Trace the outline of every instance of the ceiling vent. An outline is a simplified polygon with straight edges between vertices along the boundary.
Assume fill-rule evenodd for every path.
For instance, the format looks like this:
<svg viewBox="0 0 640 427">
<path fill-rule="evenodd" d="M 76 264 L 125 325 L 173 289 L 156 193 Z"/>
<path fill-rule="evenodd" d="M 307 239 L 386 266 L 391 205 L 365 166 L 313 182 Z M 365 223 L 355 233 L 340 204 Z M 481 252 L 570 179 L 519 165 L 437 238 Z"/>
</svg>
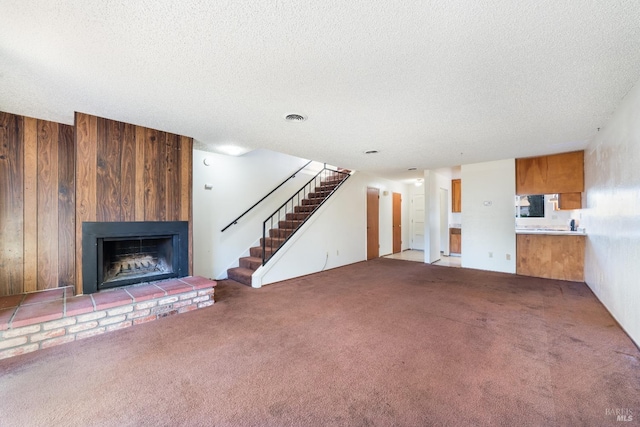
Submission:
<svg viewBox="0 0 640 427">
<path fill-rule="evenodd" d="M 306 120 L 306 117 L 302 115 L 296 114 L 289 114 L 285 116 L 285 120 L 291 122 L 302 122 Z"/>
</svg>

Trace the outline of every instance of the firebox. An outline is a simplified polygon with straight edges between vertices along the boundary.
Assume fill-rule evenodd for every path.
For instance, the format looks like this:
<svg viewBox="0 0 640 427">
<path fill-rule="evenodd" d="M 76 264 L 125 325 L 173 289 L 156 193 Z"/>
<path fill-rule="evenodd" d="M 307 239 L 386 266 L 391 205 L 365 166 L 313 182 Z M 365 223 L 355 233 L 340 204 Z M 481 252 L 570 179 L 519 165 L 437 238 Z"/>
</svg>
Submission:
<svg viewBox="0 0 640 427">
<path fill-rule="evenodd" d="M 82 246 L 83 250 L 83 292 L 87 294 L 106 289 L 139 283 L 186 276 L 188 272 L 188 221 L 167 221 L 165 222 L 83 222 Z"/>
</svg>

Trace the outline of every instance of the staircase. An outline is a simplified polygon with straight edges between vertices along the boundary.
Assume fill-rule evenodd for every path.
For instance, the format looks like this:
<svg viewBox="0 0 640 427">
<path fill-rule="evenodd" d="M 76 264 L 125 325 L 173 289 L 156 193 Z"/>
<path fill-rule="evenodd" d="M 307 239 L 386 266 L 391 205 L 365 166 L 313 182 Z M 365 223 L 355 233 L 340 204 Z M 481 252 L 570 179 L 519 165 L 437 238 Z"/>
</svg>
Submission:
<svg viewBox="0 0 640 427">
<path fill-rule="evenodd" d="M 305 194 L 299 203 L 292 204 L 288 212 L 284 213 L 281 220 L 279 213 L 276 220 L 265 220 L 265 230 L 268 228 L 268 237 L 260 238 L 260 246 L 250 248 L 250 256 L 239 259 L 239 267 L 227 269 L 228 278 L 249 286 L 252 286 L 252 275 L 262 264 L 267 262 L 270 258 L 288 239 L 313 213 L 349 176 L 349 171 L 341 169 L 339 173 L 331 173 L 323 178 L 311 192 Z M 289 200 L 294 200 L 295 195 Z M 284 206 L 286 210 L 286 202 Z"/>
</svg>

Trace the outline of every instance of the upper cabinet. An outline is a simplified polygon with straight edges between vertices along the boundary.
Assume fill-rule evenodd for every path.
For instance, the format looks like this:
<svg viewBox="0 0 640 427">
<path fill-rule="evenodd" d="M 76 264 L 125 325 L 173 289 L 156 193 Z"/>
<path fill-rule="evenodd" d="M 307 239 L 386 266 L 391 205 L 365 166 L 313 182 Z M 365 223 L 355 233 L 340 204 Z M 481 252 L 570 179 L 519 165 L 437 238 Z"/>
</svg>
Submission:
<svg viewBox="0 0 640 427">
<path fill-rule="evenodd" d="M 451 183 L 452 195 L 452 212 L 461 212 L 461 179 L 453 179 Z"/>
<path fill-rule="evenodd" d="M 578 192 L 574 193 L 564 193 L 558 194 L 558 210 L 567 210 L 582 209 L 582 194 Z"/>
<path fill-rule="evenodd" d="M 580 193 L 584 191 L 584 151 L 573 152 L 539 157 L 516 159 L 516 195 L 522 195 L 564 193 Z"/>
</svg>

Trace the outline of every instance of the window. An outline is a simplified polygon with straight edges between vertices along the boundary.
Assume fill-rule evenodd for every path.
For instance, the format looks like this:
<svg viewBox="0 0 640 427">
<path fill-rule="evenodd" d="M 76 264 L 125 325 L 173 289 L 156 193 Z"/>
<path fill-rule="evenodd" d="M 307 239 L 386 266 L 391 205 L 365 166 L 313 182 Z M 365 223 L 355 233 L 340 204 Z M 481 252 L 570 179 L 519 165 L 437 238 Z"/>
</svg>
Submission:
<svg viewBox="0 0 640 427">
<path fill-rule="evenodd" d="M 544 209 L 545 202 L 544 195 L 529 195 L 527 196 L 515 196 L 516 217 L 527 217 L 544 218 L 545 214 Z"/>
</svg>

